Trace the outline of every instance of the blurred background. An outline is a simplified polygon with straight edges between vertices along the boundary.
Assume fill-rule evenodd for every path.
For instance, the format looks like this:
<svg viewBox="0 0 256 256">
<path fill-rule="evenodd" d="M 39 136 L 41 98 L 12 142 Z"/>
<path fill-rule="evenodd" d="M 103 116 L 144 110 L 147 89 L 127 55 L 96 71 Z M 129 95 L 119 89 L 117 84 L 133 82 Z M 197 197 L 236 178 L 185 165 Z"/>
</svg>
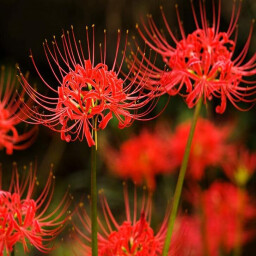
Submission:
<svg viewBox="0 0 256 256">
<path fill-rule="evenodd" d="M 81 39 L 86 49 L 85 27 L 95 24 L 95 36 L 96 46 L 103 41 L 103 30 L 107 29 L 108 46 L 107 55 L 110 65 L 112 60 L 115 49 L 112 44 L 116 45 L 117 32 L 119 28 L 125 35 L 125 30 L 129 29 L 129 34 L 137 37 L 135 24 L 140 22 L 141 17 L 145 19 L 148 13 L 152 14 L 154 19 L 158 25 L 163 27 L 159 6 L 163 5 L 168 21 L 173 30 L 178 33 L 178 29 L 174 4 L 178 3 L 185 29 L 188 33 L 194 29 L 193 19 L 190 6 L 190 1 L 186 0 L 168 1 L 146 0 L 96 0 L 92 1 L 72 0 L 0 0 L 0 64 L 10 68 L 15 73 L 15 64 L 18 63 L 23 73 L 29 71 L 29 81 L 34 84 L 43 92 L 45 87 L 37 75 L 29 57 L 29 53 L 31 49 L 37 66 L 44 76 L 49 76 L 48 81 L 52 86 L 57 85 L 56 81 L 52 75 L 42 47 L 42 42 L 46 39 L 50 42 L 54 34 L 59 41 L 63 30 L 69 30 L 72 24 L 77 39 Z M 16 151 L 11 155 L 7 155 L 4 149 L 0 151 L 0 161 L 3 165 L 3 180 L 7 180 L 11 173 L 13 161 L 17 162 L 20 167 L 27 165 L 31 162 L 37 165 L 38 180 L 45 181 L 50 169 L 50 164 L 54 164 L 54 172 L 56 176 L 56 184 L 54 204 L 58 203 L 69 184 L 76 203 L 90 193 L 90 149 L 85 141 L 68 143 L 61 141 L 60 134 L 54 132 L 45 127 L 40 126 L 37 140 L 31 147 L 23 151 Z M 194 110 L 188 109 L 182 98 L 177 96 L 172 98 L 166 109 L 158 118 L 151 121 L 143 122 L 135 121 L 131 127 L 123 130 L 117 129 L 117 120 L 111 120 L 106 129 L 99 132 L 99 156 L 97 161 L 98 175 L 98 188 L 104 188 L 107 198 L 111 198 L 110 207 L 118 213 L 123 204 L 122 191 L 122 179 L 109 171 L 108 161 L 104 161 L 104 155 L 109 154 L 105 147 L 110 145 L 117 150 L 124 141 L 132 136 L 138 135 L 145 127 L 154 131 L 159 123 L 164 124 L 165 129 L 173 131 L 177 125 L 191 117 Z M 224 114 L 220 115 L 215 113 L 216 102 L 212 101 L 207 111 L 207 116 L 217 124 L 228 123 L 235 123 L 235 128 L 231 135 L 232 140 L 241 143 L 252 152 L 256 152 L 256 130 L 255 107 L 247 112 L 240 112 L 229 103 Z M 168 199 L 173 192 L 177 176 L 169 174 L 165 177 L 161 175 L 156 175 L 156 187 L 153 199 L 154 203 L 153 214 L 153 226 L 163 218 Z M 237 48 L 240 52 L 248 36 L 251 20 L 255 18 L 256 10 L 256 4 L 254 0 L 244 0 L 239 23 L 239 34 Z M 229 23 L 233 1 L 229 0 L 222 3 L 221 20 L 221 28 L 225 29 Z M 243 255 L 255 255 L 256 247 L 256 239 L 252 239 L 244 246 Z M 248 191 L 255 201 L 256 176 L 254 174 L 247 185 Z M 254 32 L 248 56 L 252 56 L 256 50 L 256 37 Z M 70 248 L 64 248 L 60 241 L 61 247 L 51 255 L 66 255 Z M 163 95 L 158 106 L 153 114 L 158 114 L 168 97 Z M 211 1 L 207 1 L 209 16 L 211 18 Z M 63 235 L 63 239 L 67 239 L 69 228 Z M 36 250 L 28 255 L 41 255 Z M 250 224 L 256 228 L 255 218 Z M 132 193 L 133 183 L 129 184 Z M 206 110 L 202 111 L 206 116 Z M 21 126 L 21 131 L 25 128 Z M 224 177 L 221 173 L 220 178 Z"/>
</svg>

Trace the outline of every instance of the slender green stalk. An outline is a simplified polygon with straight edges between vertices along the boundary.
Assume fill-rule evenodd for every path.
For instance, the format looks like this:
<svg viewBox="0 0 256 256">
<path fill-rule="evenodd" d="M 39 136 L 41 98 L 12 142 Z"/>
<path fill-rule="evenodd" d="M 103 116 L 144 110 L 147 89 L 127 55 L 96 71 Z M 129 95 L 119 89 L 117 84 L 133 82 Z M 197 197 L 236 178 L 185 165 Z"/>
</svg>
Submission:
<svg viewBox="0 0 256 256">
<path fill-rule="evenodd" d="M 13 251 L 11 252 L 11 256 L 15 256 L 15 246 L 13 246 Z"/>
<path fill-rule="evenodd" d="M 92 244 L 91 242 L 92 250 L 92 256 L 97 256 L 98 254 L 97 235 L 97 225 L 98 227 L 97 220 L 97 182 L 96 163 L 96 146 L 92 146 L 91 149 L 91 234 Z"/>
<path fill-rule="evenodd" d="M 183 186 L 185 176 L 188 162 L 189 156 L 190 151 L 193 137 L 196 125 L 201 108 L 202 104 L 202 97 L 201 97 L 198 102 L 195 108 L 195 110 L 191 124 L 189 135 L 186 146 L 185 151 L 180 169 L 179 175 L 174 195 L 172 209 L 169 220 L 168 225 L 163 251 L 162 256 L 167 256 L 168 254 L 169 249 L 171 241 L 171 238 L 177 213 L 179 203 Z"/>
<path fill-rule="evenodd" d="M 91 146 L 91 240 L 92 252 L 92 256 L 98 256 L 98 244 L 97 235 L 98 231 L 97 214 L 97 170 L 96 166 L 97 152 L 97 142 L 98 144 L 97 137 L 97 128 L 96 130 L 97 116 L 94 121 L 95 128 L 94 132 L 95 146 Z"/>
</svg>

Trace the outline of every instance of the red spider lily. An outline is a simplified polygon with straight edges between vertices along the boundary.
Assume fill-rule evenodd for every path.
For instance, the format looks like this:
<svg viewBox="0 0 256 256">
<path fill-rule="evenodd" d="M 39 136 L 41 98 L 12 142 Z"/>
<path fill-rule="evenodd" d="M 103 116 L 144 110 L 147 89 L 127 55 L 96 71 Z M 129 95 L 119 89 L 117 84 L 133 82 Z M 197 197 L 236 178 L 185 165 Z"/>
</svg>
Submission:
<svg viewBox="0 0 256 256">
<path fill-rule="evenodd" d="M 226 153 L 226 160 L 227 161 L 223 162 L 223 166 L 224 170 L 228 177 L 229 177 L 238 185 L 244 186 L 256 170 L 256 153 L 251 153 L 246 149 L 244 147 L 240 147 L 234 146 L 227 152 Z"/>
<path fill-rule="evenodd" d="M 31 58 L 37 72 L 42 80 L 55 96 L 45 96 L 30 86 L 26 79 L 21 75 L 21 83 L 27 92 L 37 105 L 47 111 L 47 114 L 36 109 L 32 109 L 28 107 L 26 112 L 33 113 L 33 116 L 30 118 L 32 123 L 39 123 L 61 133 L 61 138 L 67 141 L 86 138 L 89 146 L 96 145 L 92 135 L 93 131 L 105 128 L 114 114 L 119 122 L 119 128 L 123 128 L 129 126 L 133 122 L 134 118 L 139 119 L 148 113 L 153 109 L 155 104 L 150 101 L 154 95 L 152 91 L 145 93 L 142 89 L 144 83 L 143 79 L 138 81 L 138 76 L 145 77 L 146 72 L 142 75 L 139 70 L 136 74 L 132 64 L 126 76 L 121 70 L 124 62 L 127 43 L 128 31 L 126 37 L 125 44 L 120 63 L 117 65 L 117 60 L 120 50 L 120 30 L 118 33 L 115 57 L 111 69 L 106 64 L 106 30 L 104 33 L 104 50 L 100 44 L 100 61 L 97 65 L 95 62 L 94 27 L 93 25 L 93 35 L 92 46 L 90 43 L 88 29 L 86 27 L 87 47 L 87 57 L 85 57 L 80 40 L 77 42 L 71 26 L 71 33 L 63 33 L 62 38 L 62 50 L 59 46 L 55 38 L 51 49 L 46 40 L 44 44 L 44 51 L 51 70 L 57 81 L 58 87 L 54 88 L 47 83 L 39 72 L 31 53 Z M 140 108 L 144 108 L 144 113 L 137 113 Z"/>
<path fill-rule="evenodd" d="M 53 249 L 51 243 L 63 228 L 63 226 L 67 219 L 66 214 L 70 202 L 67 192 L 59 204 L 51 213 L 47 213 L 49 207 L 53 196 L 54 188 L 54 177 L 51 169 L 51 171 L 44 188 L 41 194 L 35 199 L 32 198 L 35 188 L 38 182 L 31 164 L 29 170 L 30 171 L 22 170 L 27 173 L 27 177 L 24 173 L 20 178 L 16 163 L 15 165 L 14 163 L 11 182 L 8 190 L 3 190 L 1 183 L 0 186 L 0 256 L 6 255 L 8 256 L 13 250 L 16 243 L 21 243 L 26 253 L 29 249 L 29 245 L 33 245 L 37 249 L 42 252 L 47 253 Z M 2 180 L 2 176 L 0 176 L 0 180 Z"/>
<path fill-rule="evenodd" d="M 195 132 L 190 154 L 188 168 L 188 175 L 194 179 L 199 180 L 203 177 L 206 167 L 221 166 L 225 160 L 224 156 L 231 147 L 227 144 L 227 140 L 231 132 L 231 127 L 229 126 L 219 127 L 213 124 L 211 121 L 200 118 L 198 121 Z M 185 149 L 190 128 L 190 122 L 186 122 L 180 124 L 176 129 L 174 133 L 170 136 L 169 149 L 170 155 L 173 160 L 174 165 L 180 166 L 182 161 Z"/>
<path fill-rule="evenodd" d="M 145 178 L 147 186 L 150 190 L 154 190 L 156 185 L 155 182 L 155 176 L 162 173 L 171 172 L 174 168 L 173 164 L 177 162 L 170 158 L 169 150 L 169 146 L 166 142 L 166 136 L 163 136 L 163 133 L 167 133 L 163 129 L 159 133 L 159 129 L 154 132 L 144 129 L 138 136 L 134 136 L 129 139 L 121 144 L 119 152 L 110 147 L 105 151 L 109 154 L 104 155 L 111 170 L 120 177 L 125 179 L 130 178 L 132 179 L 134 183 L 141 185 Z"/>
<path fill-rule="evenodd" d="M 22 108 L 23 103 L 17 101 L 17 96 L 14 92 L 19 88 L 17 88 L 16 77 L 12 76 L 11 71 L 9 71 L 6 76 L 4 67 L 2 67 L 0 81 L 0 150 L 4 148 L 6 149 L 7 154 L 12 154 L 14 150 L 21 150 L 25 149 L 31 145 L 34 141 L 37 133 L 37 126 L 31 129 L 20 134 L 17 129 L 17 125 L 23 120 L 28 117 L 22 112 L 23 106 Z M 23 99 L 25 91 L 23 89 L 19 96 Z M 27 101 L 26 104 L 31 106 L 31 101 Z"/>
<path fill-rule="evenodd" d="M 171 96 L 180 93 L 184 94 L 186 102 L 191 109 L 198 102 L 199 98 L 203 97 L 204 103 L 215 98 L 219 99 L 220 103 L 216 108 L 216 113 L 224 113 L 228 99 L 238 110 L 245 110 L 237 105 L 238 102 L 255 103 L 256 84 L 252 77 L 256 74 L 256 53 L 247 61 L 245 61 L 249 48 L 253 30 L 254 20 L 252 23 L 248 38 L 243 48 L 237 57 L 233 56 L 236 48 L 238 32 L 237 25 L 241 8 L 241 0 L 237 7 L 234 1 L 230 22 L 226 32 L 220 30 L 221 0 L 218 1 L 217 16 L 214 1 L 212 1 L 213 15 L 212 24 L 210 27 L 206 14 L 205 1 L 199 1 L 200 13 L 200 20 L 198 19 L 194 5 L 192 0 L 191 4 L 194 21 L 196 27 L 195 31 L 187 35 L 185 33 L 178 9 L 178 5 L 176 5 L 176 11 L 181 37 L 181 41 L 175 36 L 168 23 L 162 7 L 161 8 L 162 17 L 169 36 L 164 35 L 158 28 L 151 16 L 149 15 L 146 23 L 142 20 L 142 29 L 136 26 L 141 37 L 155 52 L 161 55 L 169 70 L 162 70 L 156 67 L 150 73 L 151 80 L 149 84 L 150 89 L 155 84 L 161 84 L 163 93 L 168 92 Z M 156 65 L 151 63 L 152 67 Z"/>
<path fill-rule="evenodd" d="M 121 225 L 116 221 L 105 197 L 101 192 L 101 204 L 105 220 L 104 221 L 98 220 L 99 229 L 98 238 L 98 256 L 108 256 L 117 255 L 124 256 L 128 255 L 141 256 L 152 256 L 161 255 L 167 227 L 168 215 L 170 214 L 166 214 L 159 230 L 155 235 L 154 232 L 150 225 L 152 206 L 152 202 L 151 197 L 146 197 L 144 193 L 141 203 L 140 216 L 137 220 L 138 205 L 136 189 L 134 193 L 134 199 L 133 212 L 130 211 L 129 201 L 127 188 L 125 186 L 124 193 L 125 206 L 126 214 L 126 218 Z M 75 232 L 76 230 L 75 236 L 81 248 L 79 255 L 91 255 L 90 241 L 90 227 L 91 225 L 90 218 L 83 207 L 78 212 L 78 216 L 81 224 L 74 224 Z M 177 255 L 176 252 L 181 242 L 179 236 L 175 237 L 173 245 L 168 255 Z M 82 230 L 81 223 L 82 225 L 84 230 Z"/>
<path fill-rule="evenodd" d="M 243 244 L 251 238 L 253 234 L 252 230 L 248 229 L 247 225 L 249 221 L 255 218 L 256 212 L 255 204 L 245 190 L 241 190 L 230 183 L 222 182 L 214 182 L 208 190 L 196 193 L 196 209 L 201 209 L 194 216 L 186 217 L 186 225 L 190 228 L 184 239 L 184 246 L 188 245 L 191 249 L 191 256 L 200 256 L 202 255 L 217 256 L 221 250 L 226 255 L 230 254 L 237 244 L 239 239 L 241 244 Z M 188 254 L 180 254 L 184 256 Z"/>
</svg>

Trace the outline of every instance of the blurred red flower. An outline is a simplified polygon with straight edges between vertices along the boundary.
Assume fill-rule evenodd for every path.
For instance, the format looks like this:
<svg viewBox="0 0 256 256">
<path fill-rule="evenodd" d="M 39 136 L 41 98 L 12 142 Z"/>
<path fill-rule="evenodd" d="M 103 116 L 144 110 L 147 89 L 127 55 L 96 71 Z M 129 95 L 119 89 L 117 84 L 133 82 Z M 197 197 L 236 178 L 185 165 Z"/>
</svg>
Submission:
<svg viewBox="0 0 256 256">
<path fill-rule="evenodd" d="M 217 12 L 214 1 L 212 1 L 213 5 L 212 25 L 209 25 L 209 21 L 206 13 L 205 1 L 199 0 L 199 19 L 196 10 L 192 0 L 191 4 L 194 21 L 196 28 L 192 33 L 186 35 L 177 5 L 176 10 L 181 39 L 178 39 L 170 28 L 162 7 L 161 8 L 162 17 L 167 30 L 166 34 L 159 29 L 149 14 L 147 21 L 148 25 L 142 20 L 142 29 L 137 25 L 138 32 L 142 38 L 156 53 L 160 54 L 167 65 L 166 70 L 161 70 L 156 67 L 150 73 L 149 87 L 152 89 L 154 84 L 161 84 L 162 93 L 168 92 L 171 96 L 180 93 L 184 96 L 188 107 L 193 107 L 198 101 L 202 97 L 205 104 L 214 98 L 219 99 L 219 104 L 216 108 L 216 113 L 224 113 L 228 99 L 238 110 L 245 110 L 237 105 L 238 102 L 246 102 L 254 106 L 256 90 L 256 83 L 254 77 L 256 73 L 256 54 L 245 61 L 249 48 L 253 30 L 254 19 L 251 25 L 249 35 L 244 47 L 236 57 L 234 57 L 237 46 L 237 37 L 238 33 L 237 24 L 239 18 L 241 7 L 241 0 L 238 5 L 233 1 L 232 15 L 227 31 L 221 31 L 220 27 L 221 19 L 221 0 L 218 1 Z M 149 61 L 153 67 L 156 64 Z"/>
<path fill-rule="evenodd" d="M 231 132 L 231 126 L 216 126 L 215 124 L 208 120 L 200 118 L 198 122 L 196 127 L 191 149 L 188 166 L 188 176 L 194 179 L 199 180 L 203 177 L 205 169 L 208 167 L 214 167 L 222 165 L 223 161 L 225 161 L 224 156 L 226 152 L 230 147 L 227 142 L 228 137 Z M 175 161 L 174 165 L 180 166 L 182 161 L 185 149 L 190 128 L 190 122 L 184 122 L 177 126 L 174 132 L 170 138 L 168 143 L 169 145 L 171 158 Z"/>
<path fill-rule="evenodd" d="M 47 212 L 52 200 L 54 188 L 53 182 L 54 178 L 52 171 L 51 171 L 44 188 L 40 195 L 35 199 L 33 199 L 33 194 L 38 181 L 35 175 L 36 175 L 31 164 L 28 172 L 24 169 L 21 178 L 18 172 L 17 165 L 13 165 L 12 179 L 8 190 L 4 190 L 0 183 L 0 256 L 6 255 L 9 256 L 17 243 L 22 243 L 25 252 L 29 252 L 29 245 L 33 246 L 42 252 L 47 253 L 52 250 L 51 245 L 52 242 L 63 228 L 63 226 L 67 219 L 66 214 L 70 201 L 68 197 L 68 192 L 59 203 L 52 212 L 48 213 Z M 2 171 L 0 166 L 1 175 L 0 180 L 2 180 Z"/>
<path fill-rule="evenodd" d="M 120 226 L 116 220 L 112 212 L 104 195 L 101 192 L 101 204 L 105 220 L 98 220 L 99 229 L 98 238 L 98 252 L 99 256 L 110 256 L 117 255 L 124 256 L 128 255 L 141 256 L 154 256 L 161 255 L 165 237 L 169 212 L 166 214 L 159 230 L 156 235 L 150 225 L 152 206 L 152 201 L 150 195 L 149 197 L 143 196 L 140 207 L 140 209 L 137 200 L 137 191 L 134 192 L 134 200 L 133 211 L 130 210 L 129 200 L 127 188 L 125 186 L 124 194 L 126 217 Z M 75 236 L 81 248 L 79 255 L 91 255 L 90 240 L 90 218 L 83 207 L 78 210 L 78 216 L 81 224 L 74 224 L 76 233 Z M 182 242 L 182 237 L 175 236 L 170 250 L 168 255 L 179 255 L 177 253 Z M 137 214 L 140 210 L 140 216 L 137 220 Z"/>
<path fill-rule="evenodd" d="M 130 138 L 121 144 L 119 151 L 116 150 L 112 147 L 108 147 L 106 151 L 109 154 L 105 154 L 104 157 L 107 161 L 109 167 L 112 171 L 123 179 L 131 178 L 134 183 L 141 185 L 145 179 L 147 187 L 151 190 L 154 190 L 156 185 L 155 182 L 155 176 L 159 174 L 168 173 L 172 172 L 174 169 L 174 160 L 170 157 L 169 150 L 169 145 L 166 138 L 167 137 L 162 134 L 167 133 L 163 128 L 160 133 L 159 130 L 152 132 L 145 129 L 141 131 L 139 135 Z"/>
<path fill-rule="evenodd" d="M 45 125 L 53 130 L 61 133 L 61 139 L 68 141 L 78 139 L 82 141 L 85 137 L 89 146 L 96 145 L 93 136 L 93 132 L 99 129 L 104 129 L 114 114 L 119 122 L 119 128 L 130 126 L 134 119 L 140 119 L 154 108 L 154 103 L 150 102 L 154 94 L 153 90 L 146 93 L 143 89 L 144 81 L 146 71 L 143 75 L 139 70 L 136 74 L 132 64 L 126 74 L 121 70 L 126 56 L 127 36 L 127 32 L 123 51 L 120 59 L 120 63 L 117 63 L 120 50 L 120 31 L 118 31 L 116 50 L 112 67 L 109 68 L 106 63 L 106 31 L 104 31 L 104 43 L 103 48 L 100 43 L 100 62 L 96 65 L 95 58 L 94 25 L 93 32 L 92 45 L 90 43 L 88 28 L 86 28 L 87 46 L 87 56 L 85 56 L 82 46 L 81 41 L 77 42 L 71 26 L 71 33 L 63 33 L 61 38 L 63 47 L 62 51 L 54 37 L 52 49 L 45 40 L 44 47 L 45 55 L 51 70 L 57 82 L 58 87 L 54 87 L 48 84 L 38 70 L 33 57 L 31 53 L 31 58 L 37 72 L 44 83 L 50 90 L 52 95 L 46 96 L 40 93 L 29 84 L 21 73 L 22 84 L 25 90 L 38 106 L 48 113 L 45 113 L 39 109 L 26 108 L 28 113 L 32 112 L 31 122 Z M 143 113 L 137 113 L 140 108 L 143 108 Z"/>
<path fill-rule="evenodd" d="M 247 182 L 256 170 L 256 152 L 252 153 L 244 147 L 235 145 L 230 150 L 225 153 L 226 157 L 224 158 L 226 159 L 223 163 L 223 168 L 228 177 L 238 185 L 241 186 L 245 186 Z"/>
<path fill-rule="evenodd" d="M 251 199 L 246 191 L 242 190 L 230 183 L 224 182 L 214 182 L 207 190 L 196 193 L 191 193 L 188 195 L 195 194 L 195 198 L 190 198 L 195 204 L 195 208 L 197 211 L 194 216 L 185 217 L 184 220 L 189 228 L 188 231 L 184 237 L 184 250 L 188 246 L 191 250 L 191 256 L 199 256 L 204 255 L 217 256 L 221 250 L 225 255 L 230 253 L 237 245 L 237 243 L 245 244 L 245 242 L 252 237 L 254 231 L 249 229 L 247 223 L 256 216 L 256 208 L 255 202 Z"/>
<path fill-rule="evenodd" d="M 6 72 L 4 67 L 1 68 L 0 87 L 0 150 L 5 148 L 7 154 L 12 154 L 14 150 L 21 150 L 25 149 L 31 145 L 34 141 L 37 134 L 37 126 L 31 129 L 22 133 L 18 132 L 17 127 L 24 119 L 28 118 L 25 114 L 24 116 L 23 108 L 24 99 L 23 99 L 25 91 L 23 89 L 20 93 L 20 97 L 23 101 L 17 101 L 17 94 L 14 92 L 18 89 L 16 81 L 16 76 L 12 75 L 11 70 Z M 27 105 L 31 105 L 31 101 L 29 99 L 26 103 Z"/>
</svg>

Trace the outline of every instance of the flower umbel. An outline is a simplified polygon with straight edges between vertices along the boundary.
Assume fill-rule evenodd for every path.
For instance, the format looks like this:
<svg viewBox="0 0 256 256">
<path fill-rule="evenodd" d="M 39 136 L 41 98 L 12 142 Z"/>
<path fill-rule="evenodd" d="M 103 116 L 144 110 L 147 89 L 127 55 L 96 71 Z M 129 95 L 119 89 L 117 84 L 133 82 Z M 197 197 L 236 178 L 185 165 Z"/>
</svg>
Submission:
<svg viewBox="0 0 256 256">
<path fill-rule="evenodd" d="M 13 165 L 12 179 L 8 190 L 4 190 L 0 183 L 0 255 L 2 256 L 6 254 L 9 255 L 13 250 L 16 243 L 21 243 L 25 252 L 28 252 L 30 245 L 32 245 L 40 251 L 46 253 L 52 250 L 51 243 L 61 231 L 66 220 L 67 220 L 66 213 L 70 202 L 67 192 L 59 204 L 51 213 L 47 213 L 49 207 L 53 196 L 54 185 L 53 187 L 54 176 L 51 169 L 51 171 L 44 188 L 41 194 L 35 199 L 33 199 L 33 193 L 38 182 L 33 169 L 32 165 L 30 165 L 29 170 L 25 170 L 22 171 L 28 175 L 23 174 L 20 178 L 16 164 Z M 0 168 L 1 173 L 0 177 L 2 181 L 2 171 Z"/>
<path fill-rule="evenodd" d="M 113 172 L 119 176 L 124 179 L 131 178 L 134 183 L 141 185 L 144 180 L 146 181 L 146 185 L 150 190 L 154 190 L 156 185 L 155 182 L 155 175 L 161 174 L 173 171 L 175 162 L 171 157 L 170 159 L 169 148 L 170 147 L 166 142 L 166 134 L 169 138 L 169 135 L 163 128 L 159 127 L 160 128 L 153 132 L 146 129 L 142 130 L 138 136 L 134 136 L 130 138 L 126 141 L 121 144 L 119 152 L 112 147 L 107 147 L 106 152 L 109 152 L 104 156 L 106 159 L 109 167 Z M 163 133 L 165 133 L 163 137 Z"/>
<path fill-rule="evenodd" d="M 120 31 L 118 31 L 116 50 L 113 64 L 110 69 L 106 63 L 106 31 L 104 31 L 104 46 L 100 45 L 100 62 L 95 65 L 94 25 L 93 27 L 92 45 L 90 42 L 88 27 L 86 27 L 87 47 L 87 56 L 85 56 L 80 39 L 77 43 L 72 26 L 71 33 L 63 33 L 62 38 L 63 49 L 61 50 L 55 38 L 53 40 L 52 49 L 46 40 L 44 44 L 44 51 L 51 70 L 55 77 L 58 83 L 58 88 L 54 88 L 47 83 L 39 72 L 34 61 L 31 53 L 31 59 L 40 77 L 45 84 L 55 96 L 46 96 L 33 89 L 21 73 L 22 85 L 37 105 L 47 111 L 47 114 L 36 109 L 27 108 L 27 112 L 32 112 L 31 122 L 36 123 L 40 123 L 47 126 L 53 130 L 61 132 L 61 138 L 67 141 L 86 138 L 89 146 L 95 145 L 95 141 L 92 133 L 99 129 L 104 129 L 107 125 L 110 119 L 115 115 L 119 122 L 119 128 L 130 126 L 134 118 L 139 119 L 146 114 L 153 108 L 154 104 L 149 103 L 155 93 L 150 90 L 147 94 L 142 89 L 144 81 L 137 77 L 146 76 L 139 71 L 135 74 L 133 64 L 126 75 L 121 70 L 125 57 L 128 31 L 126 36 L 124 48 L 119 64 L 117 60 L 120 50 Z M 143 113 L 137 113 L 139 109 L 147 106 Z"/>
<path fill-rule="evenodd" d="M 214 124 L 215 123 L 199 117 L 198 121 L 197 126 L 195 130 L 194 139 L 192 143 L 190 156 L 189 157 L 188 174 L 189 178 L 196 180 L 201 180 L 204 175 L 207 168 L 210 167 L 222 166 L 226 160 L 225 156 L 226 152 L 229 152 L 230 148 L 227 142 L 230 134 L 231 134 L 231 125 L 226 125 L 218 126 Z M 181 165 L 182 160 L 186 145 L 186 141 L 189 133 L 190 126 L 191 126 L 189 122 L 184 122 L 177 126 L 174 133 L 170 136 L 169 141 L 169 150 L 170 158 L 173 159 L 173 164 L 177 167 Z"/>
<path fill-rule="evenodd" d="M 226 255 L 230 254 L 232 250 L 236 247 L 238 237 L 242 237 L 240 243 L 244 244 L 251 238 L 254 232 L 250 226 L 246 224 L 255 218 L 256 211 L 255 202 L 245 190 L 241 190 L 237 187 L 230 183 L 216 181 L 206 191 L 197 191 L 195 203 L 196 209 L 201 209 L 201 212 L 196 212 L 193 216 L 186 218 L 188 222 L 187 225 L 192 228 L 185 238 L 189 241 L 184 241 L 185 245 L 189 244 L 193 253 L 191 255 L 199 256 L 207 254 L 207 255 L 214 256 L 219 255 L 220 250 Z M 194 193 L 191 190 L 190 196 Z"/>
<path fill-rule="evenodd" d="M 228 177 L 233 181 L 239 186 L 244 187 L 256 170 L 256 152 L 250 152 L 243 146 L 239 146 L 235 145 L 225 154 L 226 158 L 226 160 L 223 164 L 223 168 Z"/>
<path fill-rule="evenodd" d="M 101 193 L 101 205 L 105 220 L 98 219 L 98 224 L 100 229 L 98 235 L 98 256 L 110 256 L 115 255 L 126 256 L 130 255 L 139 256 L 154 256 L 161 255 L 166 231 L 168 214 L 167 213 L 158 232 L 155 234 L 150 225 L 152 206 L 152 201 L 150 196 L 148 197 L 144 194 L 140 208 L 137 200 L 137 193 L 135 188 L 134 197 L 133 213 L 130 211 L 130 207 L 127 188 L 124 184 L 124 194 L 126 217 L 124 221 L 120 224 L 116 221 L 105 197 L 103 193 Z M 76 232 L 75 236 L 81 248 L 79 254 L 80 255 L 91 255 L 90 241 L 89 237 L 90 231 L 90 219 L 85 209 L 82 206 L 78 211 L 78 215 L 81 224 L 73 224 Z M 178 237 L 177 237 L 170 251 L 170 255 L 176 255 L 176 250 L 178 247 Z M 140 209 L 140 217 L 137 218 L 138 209 Z M 81 223 L 83 227 L 82 231 Z"/>
<path fill-rule="evenodd" d="M 249 60 L 245 61 L 249 48 L 253 30 L 254 19 L 251 25 L 249 35 L 244 47 L 236 58 L 234 55 L 237 44 L 237 38 L 238 32 L 237 25 L 241 7 L 241 0 L 237 6 L 234 0 L 230 22 L 227 31 L 221 31 L 220 24 L 221 4 L 221 0 L 218 1 L 217 16 L 214 1 L 212 1 L 213 14 L 212 25 L 207 25 L 209 24 L 206 13 L 205 1 L 199 1 L 200 17 L 200 21 L 197 17 L 196 10 L 192 0 L 191 4 L 194 21 L 196 28 L 192 33 L 186 35 L 177 5 L 175 5 L 181 37 L 181 41 L 175 36 L 168 23 L 162 7 L 161 8 L 162 17 L 168 33 L 167 36 L 158 29 L 151 16 L 148 16 L 148 26 L 143 20 L 142 25 L 144 31 L 137 25 L 138 32 L 145 42 L 156 52 L 161 55 L 169 70 L 160 71 L 157 67 L 151 71 L 151 80 L 150 85 L 160 83 L 162 88 L 163 93 L 168 92 L 171 96 L 180 93 L 184 95 L 187 104 L 191 109 L 198 101 L 200 97 L 203 97 L 204 103 L 215 98 L 219 99 L 220 103 L 216 108 L 216 113 L 224 113 L 228 99 L 238 110 L 245 110 L 236 104 L 239 102 L 246 102 L 253 106 L 255 102 L 256 84 L 254 77 L 256 73 L 256 53 Z"/>
<path fill-rule="evenodd" d="M 27 118 L 27 117 L 23 112 L 24 95 L 25 91 L 23 89 L 20 93 L 20 97 L 23 101 L 18 101 L 17 95 L 14 93 L 18 89 L 16 81 L 16 77 L 12 76 L 11 70 L 6 72 L 4 67 L 1 68 L 0 87 L 0 150 L 5 148 L 7 154 L 12 154 L 14 150 L 21 150 L 25 149 L 31 145 L 34 141 L 37 134 L 37 126 L 31 129 L 22 133 L 18 132 L 17 125 Z M 26 103 L 28 106 L 31 105 L 31 101 L 29 99 Z"/>
</svg>

